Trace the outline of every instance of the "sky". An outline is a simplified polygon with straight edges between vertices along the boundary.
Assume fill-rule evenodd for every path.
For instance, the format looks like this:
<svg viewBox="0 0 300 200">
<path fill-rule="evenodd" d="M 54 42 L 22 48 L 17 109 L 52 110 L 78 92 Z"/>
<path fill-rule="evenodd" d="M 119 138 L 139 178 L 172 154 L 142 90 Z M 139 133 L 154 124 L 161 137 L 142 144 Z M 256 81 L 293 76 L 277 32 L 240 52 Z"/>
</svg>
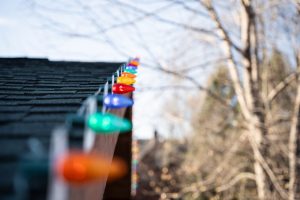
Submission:
<svg viewBox="0 0 300 200">
<path fill-rule="evenodd" d="M 143 58 L 145 62 L 152 59 L 144 46 L 145 42 L 149 47 L 157 56 L 163 60 L 169 59 L 172 64 L 172 58 L 167 55 L 180 56 L 187 49 L 180 43 L 174 43 L 174 38 L 178 38 L 178 34 L 184 36 L 183 32 L 174 28 L 163 25 L 158 25 L 146 19 L 139 24 L 139 40 L 135 37 L 137 30 L 131 27 L 117 28 L 109 32 L 109 36 L 113 42 L 123 53 L 116 51 L 114 47 L 106 42 L 104 37 L 98 37 L 95 39 L 69 36 L 63 33 L 64 29 L 58 31 L 49 24 L 48 18 L 67 24 L 73 30 L 79 30 L 80 34 L 93 30 L 88 23 L 80 18 L 70 14 L 62 12 L 53 11 L 56 5 L 46 1 L 36 1 L 47 7 L 45 10 L 42 6 L 37 9 L 31 5 L 31 1 L 21 0 L 0 0 L 0 57 L 27 57 L 48 58 L 52 60 L 98 61 L 127 61 L 128 57 L 140 56 L 142 61 L 137 80 L 135 97 L 134 114 L 134 132 L 136 137 L 141 138 L 152 138 L 154 130 L 158 130 L 164 137 L 171 136 L 180 136 L 184 129 L 186 130 L 190 128 L 187 120 L 178 120 L 186 117 L 183 112 L 184 108 L 177 111 L 175 116 L 165 111 L 169 105 L 168 101 L 175 101 L 174 96 L 175 93 L 187 96 L 185 91 L 173 89 L 167 91 L 155 90 L 157 89 L 149 90 L 142 88 L 159 88 L 165 85 L 166 86 L 181 84 L 171 76 L 160 72 L 143 67 Z M 132 17 L 130 13 L 125 14 L 121 9 L 110 8 L 117 17 L 107 16 L 105 5 L 100 5 L 105 11 L 97 17 L 105 26 L 123 18 L 117 15 L 124 15 L 124 19 L 128 20 Z M 148 10 L 155 9 L 159 6 L 155 4 L 150 4 Z M 177 130 L 170 133 L 170 129 L 174 130 L 174 125 L 178 126 Z M 171 8 L 169 16 L 175 15 Z M 182 43 L 187 43 L 189 40 L 183 39 Z M 171 111 L 176 108 L 168 108 L 167 110 Z M 168 37 L 164 37 L 167 32 Z M 97 5 L 93 6 L 96 10 Z M 133 17 L 139 17 L 134 14 Z M 195 93 L 194 89 L 191 94 Z M 197 73 L 201 73 L 200 69 Z"/>
<path fill-rule="evenodd" d="M 74 39 L 65 37 L 48 29 L 43 26 L 44 20 L 38 17 L 30 6 L 29 1 L 21 0 L 4 0 L 0 2 L 0 33 L 1 41 L 0 50 L 1 56 L 6 56 L 11 57 L 18 56 L 41 57 L 47 57 L 51 59 L 58 60 L 66 59 L 69 60 L 85 60 L 89 61 L 94 60 L 123 61 L 124 57 L 117 54 L 108 46 L 100 42 L 91 41 L 82 39 Z"/>
<path fill-rule="evenodd" d="M 190 26 L 212 29 L 213 24 L 197 4 L 191 4 L 190 8 L 196 10 L 196 16 L 193 10 L 189 12 L 183 12 L 182 5 L 167 1 L 161 1 L 143 0 L 139 1 L 119 0 L 91 0 L 87 1 L 79 0 L 68 1 L 64 0 L 0 0 L 0 57 L 29 57 L 48 58 L 52 60 L 97 61 L 119 62 L 127 61 L 129 57 L 140 56 L 142 62 L 139 72 L 136 86 L 134 112 L 134 135 L 139 138 L 151 138 L 156 129 L 164 137 L 181 136 L 190 132 L 192 126 L 190 120 L 195 109 L 187 106 L 191 99 L 199 99 L 200 107 L 202 93 L 190 82 L 160 71 L 154 70 L 148 67 L 157 67 L 159 62 L 166 70 L 179 71 L 194 66 L 202 65 L 186 73 L 204 86 L 211 72 L 215 69 L 216 63 L 211 61 L 222 56 L 222 50 L 220 46 L 220 42 L 216 39 L 191 30 L 184 30 L 176 26 L 159 22 L 163 20 L 170 20 Z M 238 29 L 234 29 L 234 23 L 238 23 L 239 18 L 235 16 L 238 12 L 228 13 L 229 2 L 222 6 L 222 2 L 216 2 L 221 4 L 217 6 L 220 18 L 226 22 L 231 35 L 238 43 Z M 276 44 L 287 56 L 291 55 L 291 50 L 288 46 L 288 34 L 272 28 L 273 21 L 268 29 L 269 38 L 274 37 L 275 43 L 269 43 L 271 49 Z M 145 14 L 131 8 L 130 3 L 126 6 L 115 5 L 111 2 L 135 3 L 136 9 L 143 9 Z M 177 86 L 186 86 L 191 89 L 185 89 Z M 158 18 L 150 14 L 155 13 Z M 163 86 L 169 88 L 162 90 Z"/>
</svg>

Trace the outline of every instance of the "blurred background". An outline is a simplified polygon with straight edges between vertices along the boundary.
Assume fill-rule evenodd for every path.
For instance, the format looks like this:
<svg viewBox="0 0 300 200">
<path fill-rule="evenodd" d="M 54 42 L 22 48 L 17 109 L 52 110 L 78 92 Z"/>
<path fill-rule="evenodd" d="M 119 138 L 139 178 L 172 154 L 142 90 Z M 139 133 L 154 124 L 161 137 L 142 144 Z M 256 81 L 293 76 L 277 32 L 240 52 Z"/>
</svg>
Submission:
<svg viewBox="0 0 300 200">
<path fill-rule="evenodd" d="M 29 57 L 48 58 L 52 60 L 99 61 L 126 61 L 130 57 L 140 56 L 141 62 L 134 100 L 134 136 L 137 141 L 138 163 L 138 184 L 134 191 L 138 199 L 295 199 L 300 191 L 298 170 L 299 144 L 299 118 L 300 90 L 298 74 L 300 66 L 300 4 L 298 0 L 228 0 L 224 1 L 196 0 L 92 0 L 88 1 L 78 0 L 67 1 L 63 0 L 1 0 L 0 5 L 0 57 Z"/>
</svg>

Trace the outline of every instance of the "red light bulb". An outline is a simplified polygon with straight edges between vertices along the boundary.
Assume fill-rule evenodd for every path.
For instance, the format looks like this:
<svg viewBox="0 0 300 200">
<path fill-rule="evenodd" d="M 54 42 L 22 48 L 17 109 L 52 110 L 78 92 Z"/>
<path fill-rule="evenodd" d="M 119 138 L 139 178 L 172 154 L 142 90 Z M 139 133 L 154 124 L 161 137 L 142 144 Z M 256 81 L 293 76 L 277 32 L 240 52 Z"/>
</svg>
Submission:
<svg viewBox="0 0 300 200">
<path fill-rule="evenodd" d="M 112 90 L 114 94 L 123 94 L 127 93 L 132 92 L 136 89 L 135 88 L 129 85 L 118 83 L 119 84 L 114 84 Z"/>
</svg>

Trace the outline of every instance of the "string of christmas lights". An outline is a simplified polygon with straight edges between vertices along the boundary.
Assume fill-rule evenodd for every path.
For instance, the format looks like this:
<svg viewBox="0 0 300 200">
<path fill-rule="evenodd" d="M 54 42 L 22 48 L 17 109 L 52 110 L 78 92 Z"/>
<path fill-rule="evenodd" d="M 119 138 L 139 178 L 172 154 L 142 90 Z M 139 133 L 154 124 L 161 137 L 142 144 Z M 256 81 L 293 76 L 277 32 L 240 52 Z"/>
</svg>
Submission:
<svg viewBox="0 0 300 200">
<path fill-rule="evenodd" d="M 109 177 L 118 178 L 124 175 L 124 162 L 113 159 L 113 162 L 109 165 L 107 160 L 102 156 L 77 151 L 69 153 L 60 158 L 55 167 L 55 172 L 67 182 L 79 184 L 104 179 L 109 173 Z M 106 108 L 115 109 L 125 108 L 133 105 L 133 100 L 123 95 L 134 91 L 135 89 L 132 85 L 134 84 L 139 63 L 139 59 L 137 58 L 131 60 L 123 67 L 120 75 L 116 79 L 116 83 L 114 83 L 114 77 L 112 83 L 112 95 L 105 92 L 103 96 L 97 96 L 97 103 Z M 84 123 L 96 134 L 112 134 L 126 132 L 130 131 L 132 129 L 132 125 L 130 121 L 119 117 L 111 113 L 107 113 L 98 111 L 89 115 Z M 136 194 L 138 176 L 137 175 L 137 147 L 136 142 L 134 139 L 132 152 L 133 154 L 132 169 L 132 195 Z"/>
<path fill-rule="evenodd" d="M 136 139 L 133 139 L 132 146 L 132 181 L 131 192 L 133 196 L 135 196 L 137 192 L 138 186 L 138 158 L 139 152 L 138 143 Z"/>
<path fill-rule="evenodd" d="M 53 162 L 46 158 L 46 156 L 42 157 L 27 156 L 21 160 L 19 166 L 23 175 L 27 177 L 36 176 L 47 175 L 50 168 L 54 175 L 68 184 L 74 184 L 79 185 L 97 181 L 110 180 L 114 180 L 123 177 L 127 172 L 128 168 L 124 161 L 116 158 L 110 159 L 105 157 L 105 156 L 80 150 L 68 150 L 65 147 L 63 150 L 59 151 L 57 156 L 54 156 Z M 99 90 L 94 96 L 97 107 L 96 112 L 87 114 L 89 116 L 80 116 L 82 115 L 86 115 L 83 108 L 87 107 L 90 98 L 84 102 L 82 108 L 79 109 L 77 115 L 67 119 L 67 128 L 57 134 L 61 143 L 62 135 L 61 133 L 68 134 L 73 124 L 79 124 L 84 127 L 86 127 L 96 135 L 101 134 L 108 135 L 118 133 L 126 133 L 132 129 L 132 125 L 130 121 L 122 118 L 110 113 L 105 112 L 106 109 L 101 110 L 97 108 L 120 109 L 132 106 L 134 102 L 124 94 L 130 93 L 135 91 L 134 85 L 139 64 L 140 62 L 138 57 L 130 60 L 126 65 L 121 67 L 117 73 L 117 77 L 113 76 L 111 82 L 111 94 L 109 94 L 107 89 L 108 81 L 105 85 L 104 94 L 99 96 Z M 137 141 L 133 139 L 132 148 L 132 195 L 136 195 L 138 177 L 137 173 L 138 157 L 138 152 Z M 23 194 L 22 188 L 19 192 Z"/>
</svg>

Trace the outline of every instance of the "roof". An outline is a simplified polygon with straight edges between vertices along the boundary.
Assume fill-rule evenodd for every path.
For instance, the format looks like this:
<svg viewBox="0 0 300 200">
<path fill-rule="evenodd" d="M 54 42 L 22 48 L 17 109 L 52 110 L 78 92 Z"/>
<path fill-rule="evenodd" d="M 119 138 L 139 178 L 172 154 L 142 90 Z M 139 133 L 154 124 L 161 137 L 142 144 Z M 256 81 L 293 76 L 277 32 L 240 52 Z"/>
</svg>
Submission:
<svg viewBox="0 0 300 200">
<path fill-rule="evenodd" d="M 68 113 L 75 113 L 79 108 L 84 100 L 90 95 L 94 94 L 120 66 L 123 63 L 85 62 L 50 61 L 46 59 L 12 58 L 0 58 L 0 144 L 1 148 L 0 155 L 0 199 L 17 199 L 15 185 L 18 169 L 18 164 L 23 156 L 35 150 L 48 152 L 51 132 L 58 125 L 64 122 Z M 27 198 L 28 199 L 45 199 L 47 182 L 46 179 L 43 184 L 31 182 L 33 192 Z M 20 196 L 23 191 L 18 191 Z M 24 196 L 20 199 L 26 199 Z"/>
</svg>

